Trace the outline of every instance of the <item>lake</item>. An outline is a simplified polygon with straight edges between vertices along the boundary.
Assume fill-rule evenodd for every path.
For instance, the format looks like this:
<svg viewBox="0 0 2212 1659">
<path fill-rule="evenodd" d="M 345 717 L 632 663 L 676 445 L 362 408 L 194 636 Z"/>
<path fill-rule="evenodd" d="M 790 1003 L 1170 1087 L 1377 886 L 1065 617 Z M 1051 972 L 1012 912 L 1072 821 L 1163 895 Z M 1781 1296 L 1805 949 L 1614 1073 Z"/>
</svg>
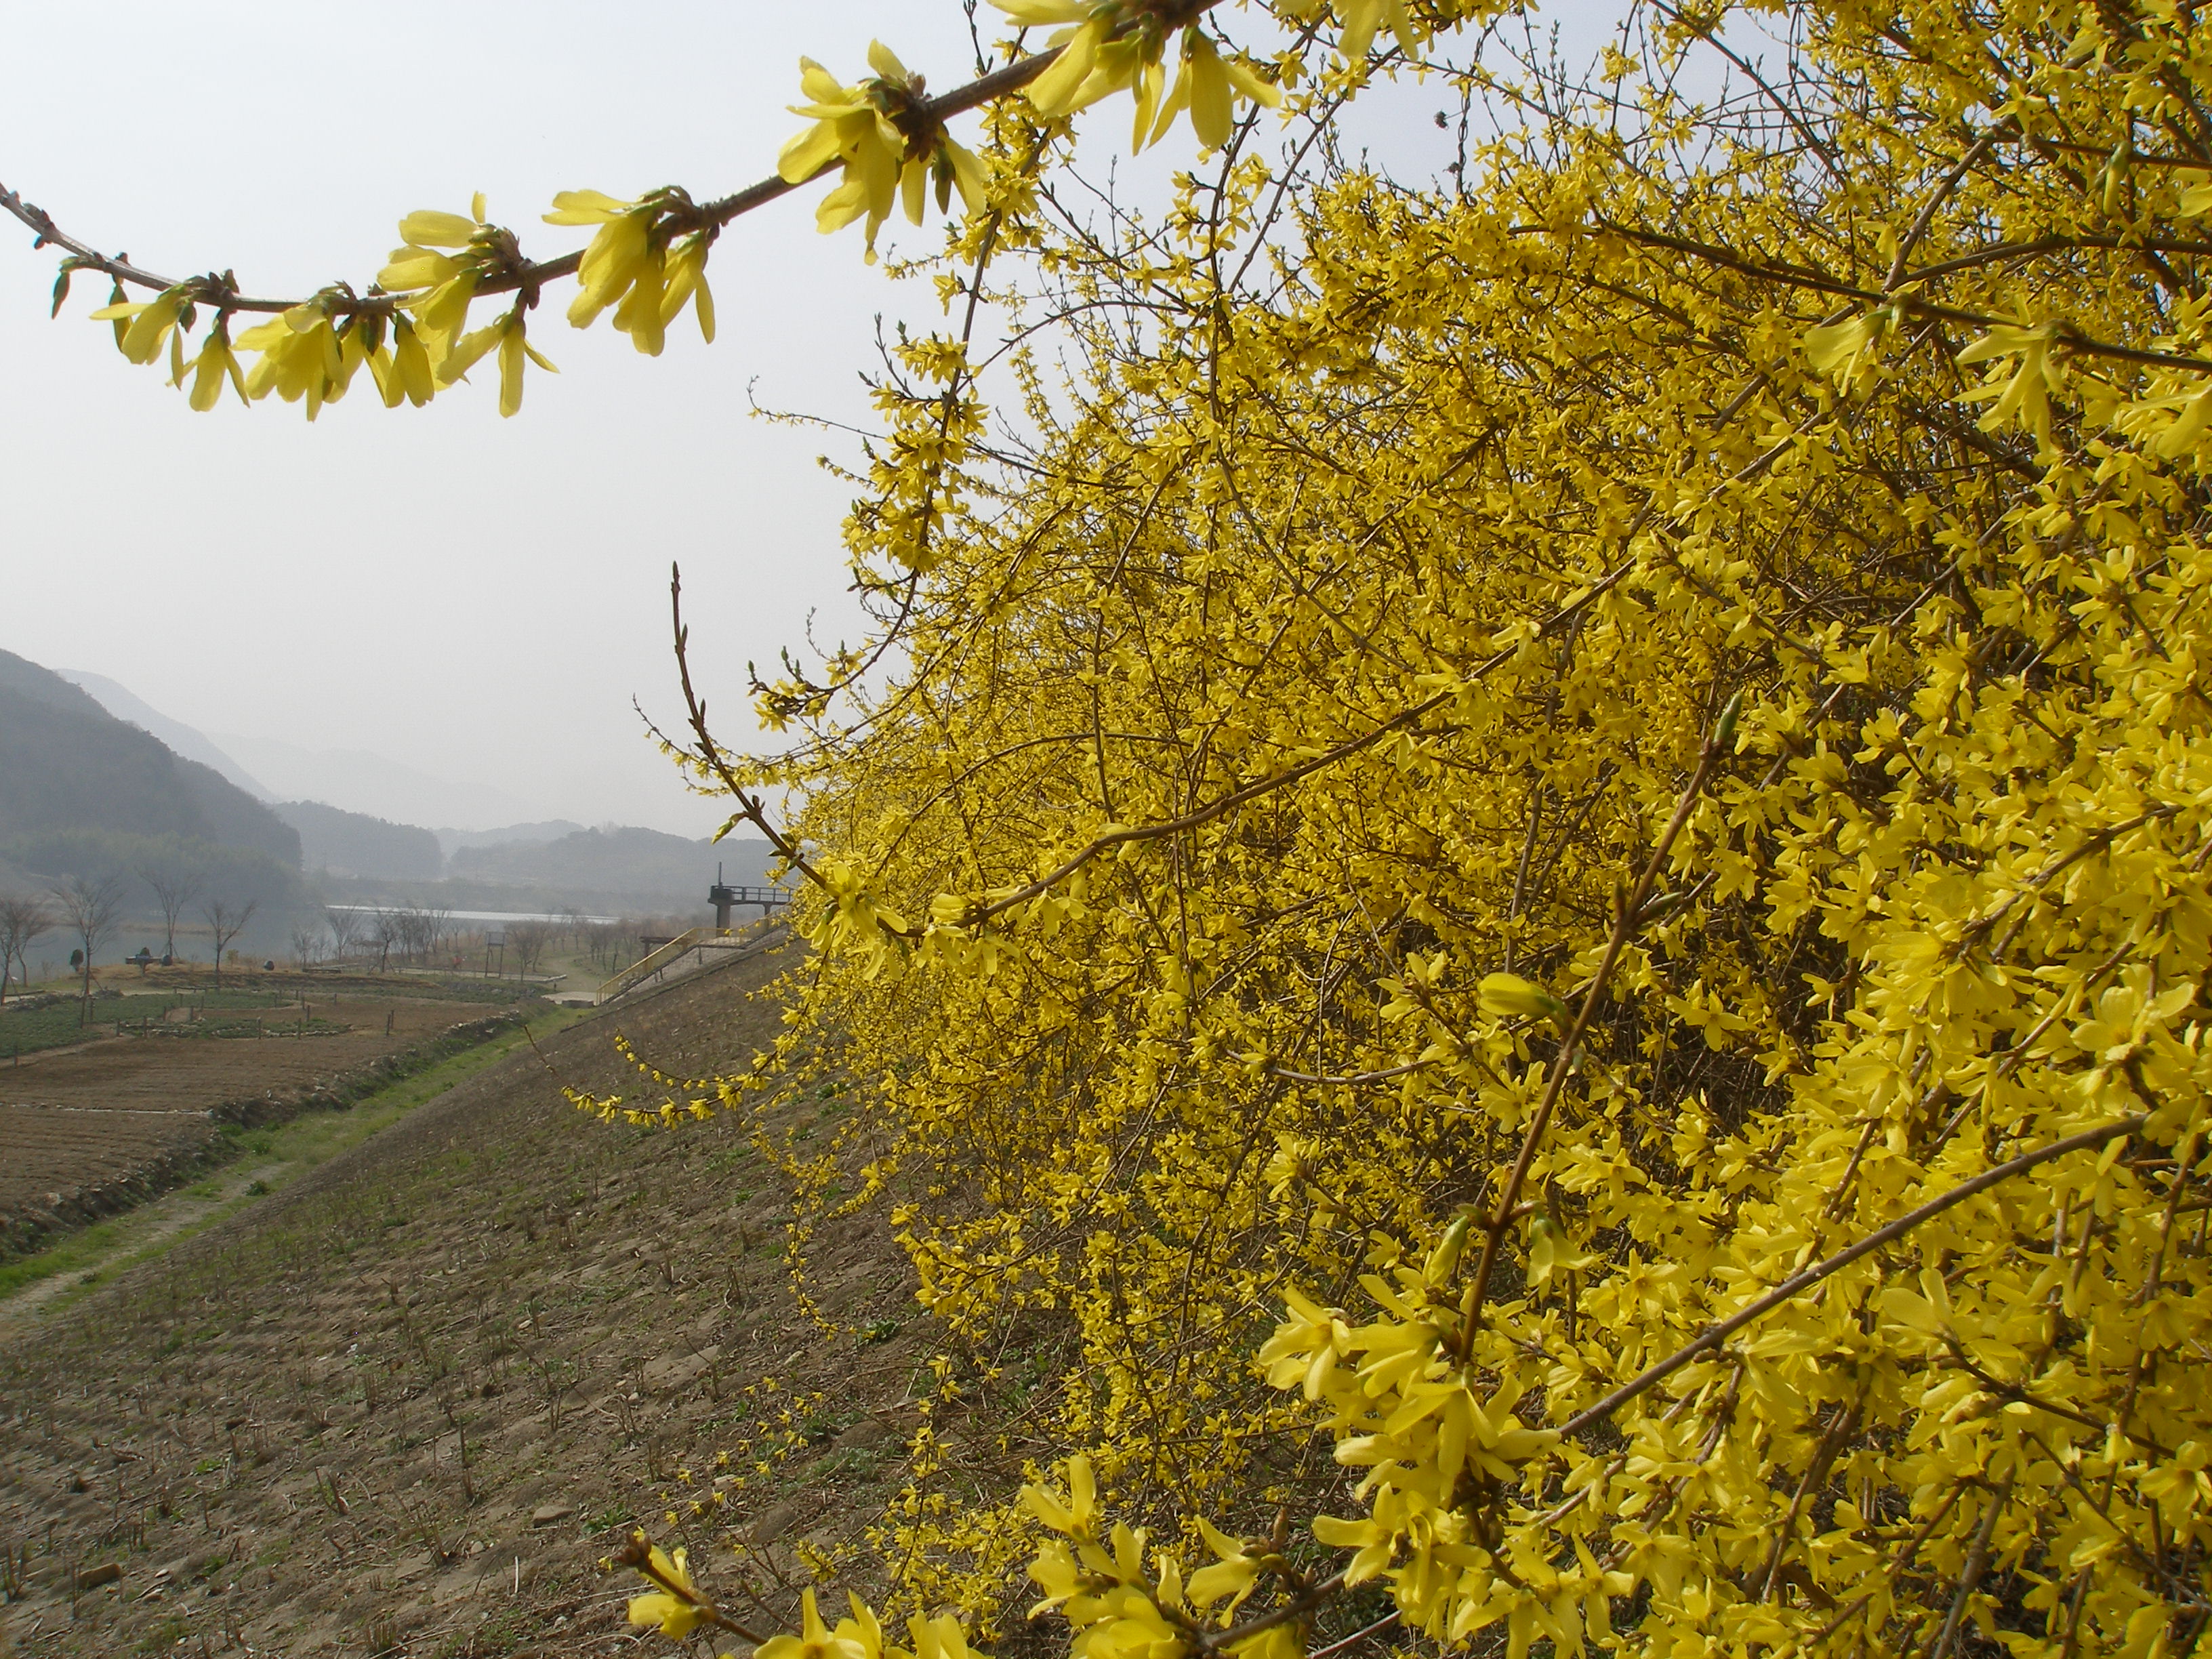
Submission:
<svg viewBox="0 0 2212 1659">
<path fill-rule="evenodd" d="M 447 921 L 508 923 L 532 921 L 565 923 L 573 919 L 566 914 L 499 912 L 453 908 L 441 913 Z M 325 908 L 373 915 L 380 910 L 395 913 L 411 908 L 404 905 L 328 904 Z M 586 915 L 580 919 L 587 923 L 615 923 L 625 919 L 618 917 Z"/>
</svg>

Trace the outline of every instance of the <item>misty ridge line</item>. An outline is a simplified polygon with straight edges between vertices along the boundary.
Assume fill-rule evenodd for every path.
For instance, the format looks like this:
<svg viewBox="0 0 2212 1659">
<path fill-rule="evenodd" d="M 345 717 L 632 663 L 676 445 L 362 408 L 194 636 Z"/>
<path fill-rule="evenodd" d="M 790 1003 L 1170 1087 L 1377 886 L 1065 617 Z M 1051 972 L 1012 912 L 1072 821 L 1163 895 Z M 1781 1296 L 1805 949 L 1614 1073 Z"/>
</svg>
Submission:
<svg viewBox="0 0 2212 1659">
<path fill-rule="evenodd" d="M 431 879 L 458 876 L 534 878 L 539 872 L 501 869 L 506 860 L 456 860 L 456 854 L 511 847 L 539 846 L 587 832 L 587 825 L 567 818 L 522 821 L 523 802 L 493 787 L 441 777 L 368 750 L 313 750 L 275 740 L 225 735 L 220 739 L 164 714 L 122 684 L 89 671 L 61 671 L 115 717 L 149 732 L 181 757 L 210 767 L 270 807 L 301 834 L 301 868 L 340 875 Z M 374 801 L 380 786 L 396 782 L 401 793 L 450 794 L 441 811 L 410 813 L 380 801 L 367 806 L 330 799 L 341 793 Z M 636 827 L 609 820 L 592 828 L 603 836 L 623 836 Z M 233 757 L 240 750 L 258 755 L 254 770 Z M 362 857 L 363 843 L 381 840 L 380 856 Z M 484 815 L 492 808 L 510 821 L 483 826 Z M 321 770 L 337 787 L 307 787 Z M 263 775 L 277 776 L 285 786 L 279 790 L 260 781 Z"/>
<path fill-rule="evenodd" d="M 271 739 L 223 733 L 219 738 L 168 715 L 113 678 L 88 671 L 67 670 L 61 676 L 82 689 L 116 718 L 146 730 L 180 757 L 210 767 L 264 804 L 305 800 L 400 823 L 431 825 L 447 853 L 458 845 L 485 845 L 509 840 L 548 840 L 586 827 L 564 819 L 531 823 L 528 804 L 495 787 L 437 775 L 368 750 L 313 750 Z"/>
<path fill-rule="evenodd" d="M 704 909 L 710 884 L 766 882 L 770 853 L 765 842 L 708 842 L 634 825 L 585 826 L 567 819 L 520 820 L 491 827 L 434 829 L 313 798 L 273 799 L 270 787 L 299 781 L 290 775 L 167 716 L 120 684 L 95 674 L 64 675 L 0 651 L 0 895 L 52 894 L 71 881 L 116 885 L 117 932 L 161 955 L 193 933 L 199 908 L 210 902 L 254 914 L 240 944 L 249 956 L 306 955 L 336 910 L 420 907 L 495 920 L 568 915 L 684 916 Z M 366 757 L 420 781 L 437 781 L 378 757 Z M 374 775 L 354 781 L 364 791 L 378 787 Z"/>
</svg>

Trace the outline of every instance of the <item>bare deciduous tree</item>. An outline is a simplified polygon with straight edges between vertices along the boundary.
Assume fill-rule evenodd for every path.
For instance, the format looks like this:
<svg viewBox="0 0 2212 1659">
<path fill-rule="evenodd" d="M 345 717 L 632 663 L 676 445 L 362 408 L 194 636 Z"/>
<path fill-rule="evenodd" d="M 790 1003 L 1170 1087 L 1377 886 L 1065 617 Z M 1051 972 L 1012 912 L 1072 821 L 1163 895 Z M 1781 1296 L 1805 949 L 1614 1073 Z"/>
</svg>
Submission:
<svg viewBox="0 0 2212 1659">
<path fill-rule="evenodd" d="M 423 966 L 431 965 L 441 945 L 454 931 L 450 910 L 443 907 L 411 902 L 388 915 L 392 927 L 391 942 L 398 945 L 404 957 Z M 380 921 L 385 920 L 386 913 L 380 912 Z"/>
<path fill-rule="evenodd" d="M 410 903 L 392 913 L 394 940 L 400 949 L 404 960 L 419 960 L 427 955 L 429 945 L 429 917 L 421 907 Z"/>
<path fill-rule="evenodd" d="M 123 884 L 118 878 L 111 877 L 95 880 L 81 875 L 73 877 L 53 890 L 67 929 L 80 940 L 82 986 L 81 1023 L 88 1021 L 91 1000 L 90 984 L 94 959 L 98 947 L 112 930 L 118 908 Z"/>
<path fill-rule="evenodd" d="M 556 931 L 555 925 L 545 921 L 525 920 L 509 923 L 506 928 L 507 948 L 512 955 L 519 977 L 527 979 L 533 972 Z"/>
<path fill-rule="evenodd" d="M 377 971 L 382 973 L 387 969 L 389 954 L 395 945 L 404 945 L 401 913 L 380 908 L 374 913 L 368 925 L 368 942 L 376 948 L 378 955 Z"/>
<path fill-rule="evenodd" d="M 292 927 L 289 936 L 292 954 L 295 965 L 301 969 L 308 968 L 321 960 L 325 933 L 323 925 L 313 921 Z"/>
<path fill-rule="evenodd" d="M 325 920 L 331 939 L 333 959 L 342 959 L 350 954 L 363 940 L 362 916 L 359 911 L 349 908 L 331 907 L 325 910 Z"/>
<path fill-rule="evenodd" d="M 220 898 L 210 900 L 202 907 L 202 914 L 208 921 L 214 936 L 216 986 L 220 988 L 222 958 L 227 946 L 248 924 L 258 908 L 258 901 L 247 901 L 241 905 Z"/>
<path fill-rule="evenodd" d="M 430 965 L 444 943 L 453 936 L 456 930 L 449 907 L 433 906 L 423 908 L 425 965 Z"/>
<path fill-rule="evenodd" d="M 189 903 L 198 895 L 201 884 L 198 872 L 173 865 L 140 871 L 140 875 L 152 890 L 165 922 L 164 957 L 174 958 L 174 937 L 179 918 Z"/>
<path fill-rule="evenodd" d="M 620 967 L 623 945 L 633 930 L 621 921 L 598 921 L 585 924 L 584 936 L 593 965 L 611 973 Z"/>
<path fill-rule="evenodd" d="M 0 1005 L 4 1005 L 11 962 L 21 964 L 21 983 L 28 984 L 27 950 L 30 944 L 54 928 L 58 921 L 43 896 L 33 895 L 0 895 Z"/>
</svg>

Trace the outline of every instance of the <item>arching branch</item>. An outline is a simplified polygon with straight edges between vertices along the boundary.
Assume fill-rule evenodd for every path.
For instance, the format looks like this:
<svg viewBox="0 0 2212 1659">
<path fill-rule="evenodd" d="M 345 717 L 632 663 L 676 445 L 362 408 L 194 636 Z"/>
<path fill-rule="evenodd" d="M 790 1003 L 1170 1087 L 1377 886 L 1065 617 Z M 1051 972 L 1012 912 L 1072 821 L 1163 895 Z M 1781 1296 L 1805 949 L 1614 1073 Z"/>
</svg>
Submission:
<svg viewBox="0 0 2212 1659">
<path fill-rule="evenodd" d="M 63 229 L 46 210 L 0 184 L 0 207 L 34 233 L 34 247 L 57 246 L 68 255 L 64 274 L 78 270 L 95 270 L 122 284 L 161 292 L 181 287 L 199 290 L 199 297 L 227 312 L 281 313 L 304 303 L 304 299 L 253 296 L 239 293 L 228 275 L 181 279 L 152 271 L 120 253 L 111 255 Z M 917 112 L 924 121 L 940 123 L 1018 91 L 1042 75 L 1060 55 L 1060 47 L 1021 57 L 939 97 L 922 101 Z M 697 222 L 684 228 L 717 228 L 828 174 L 842 172 L 843 161 L 834 160 L 796 183 L 775 174 L 697 207 Z M 541 261 L 526 259 L 481 282 L 473 291 L 481 296 L 532 288 L 576 274 L 582 257 L 580 249 Z M 332 315 L 392 315 L 401 296 L 372 288 L 358 295 L 342 287 L 326 299 Z M 1182 0 L 1163 26 L 1182 27 L 1212 9 L 1218 0 Z"/>
</svg>

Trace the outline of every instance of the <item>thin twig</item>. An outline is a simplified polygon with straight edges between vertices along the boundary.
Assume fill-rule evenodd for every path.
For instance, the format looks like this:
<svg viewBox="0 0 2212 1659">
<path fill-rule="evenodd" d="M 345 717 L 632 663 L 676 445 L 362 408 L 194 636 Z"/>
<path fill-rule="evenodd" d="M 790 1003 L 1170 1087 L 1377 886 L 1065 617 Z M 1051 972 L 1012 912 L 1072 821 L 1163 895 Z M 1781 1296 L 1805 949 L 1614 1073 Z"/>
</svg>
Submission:
<svg viewBox="0 0 2212 1659">
<path fill-rule="evenodd" d="M 699 1611 L 702 1622 L 728 1631 L 758 1646 L 768 1639 L 723 1613 L 714 1604 L 693 1589 L 665 1574 L 653 1559 L 653 1549 L 643 1531 L 635 1531 L 615 1560 L 641 1573 L 674 1599 Z"/>
<path fill-rule="evenodd" d="M 2008 1500 L 2013 1484 L 2009 1478 L 1990 1496 L 1988 1510 L 1978 1528 L 1941 1632 L 1928 1659 L 1945 1659 L 1956 1638 L 1966 1607 L 1988 1565 L 1995 1527 Z"/>
<path fill-rule="evenodd" d="M 1744 255 L 1723 246 L 1601 219 L 1593 222 L 1592 229 L 1638 244 L 1685 253 L 1747 276 L 1875 305 L 1894 305 L 1910 314 L 1986 329 L 2020 325 L 2019 319 L 1934 302 L 1912 294 L 1892 294 L 1802 268 L 1778 265 Z M 2054 320 L 2055 342 L 2071 352 L 2148 366 L 2212 372 L 2212 359 L 2130 347 L 2084 335 L 2071 322 Z M 1552 234 L 1552 227 L 1514 227 L 1522 234 Z"/>
<path fill-rule="evenodd" d="M 1313 1651 L 1306 1659 L 1331 1659 L 1362 1641 L 1397 1624 L 1402 1617 L 1402 1613 L 1395 1609 L 1360 1630 L 1335 1642 Z"/>
<path fill-rule="evenodd" d="M 1920 210 L 1899 244 L 1882 289 L 1887 292 L 1895 292 L 1905 281 L 1911 257 L 1942 205 L 1976 163 L 1996 144 L 2018 130 L 2015 118 L 2008 117 L 1993 127 L 1965 154 Z"/>
<path fill-rule="evenodd" d="M 1345 1571 L 1340 1570 L 1313 1585 L 1290 1601 L 1266 1613 L 1224 1631 L 1208 1632 L 1199 1639 L 1202 1651 L 1215 1652 L 1243 1641 L 1248 1637 L 1305 1616 L 1344 1588 Z"/>
<path fill-rule="evenodd" d="M 1610 979 L 1630 936 L 1637 930 L 1658 875 L 1732 736 L 1741 698 L 1739 692 L 1730 702 L 1701 750 L 1697 767 L 1632 893 L 1620 902 L 1604 957 L 1586 992 L 1580 1010 L 1555 1055 L 1538 1107 L 1525 1134 L 1516 1160 L 1486 1226 L 1481 1256 L 1470 1288 L 1456 1346 L 1456 1358 L 1463 1364 L 1470 1353 L 1504 1235 L 1514 1218 L 1521 1189 L 1584 1035 L 1608 988 Z"/>
</svg>

